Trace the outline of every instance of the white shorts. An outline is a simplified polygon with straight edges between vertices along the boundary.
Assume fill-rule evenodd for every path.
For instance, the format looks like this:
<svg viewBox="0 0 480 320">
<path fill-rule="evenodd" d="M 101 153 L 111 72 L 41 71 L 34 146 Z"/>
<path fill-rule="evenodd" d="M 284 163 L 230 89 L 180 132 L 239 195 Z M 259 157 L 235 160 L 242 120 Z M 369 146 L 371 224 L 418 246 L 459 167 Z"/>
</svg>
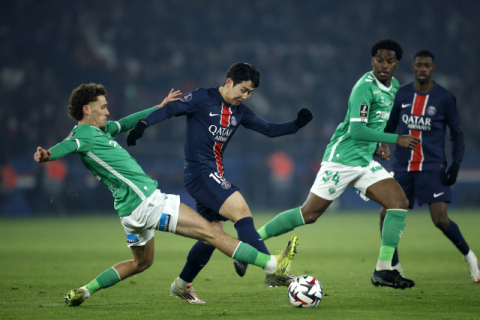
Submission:
<svg viewBox="0 0 480 320">
<path fill-rule="evenodd" d="M 126 234 L 128 246 L 143 246 L 148 241 L 153 238 L 155 230 L 175 233 L 178 220 L 180 203 L 180 197 L 177 195 L 160 193 L 162 192 L 157 189 L 146 199 L 128 216 L 120 217 L 121 222 L 124 228 Z"/>
<path fill-rule="evenodd" d="M 364 200 L 368 200 L 365 195 L 367 188 L 377 182 L 392 177 L 378 162 L 372 160 L 367 167 L 353 166 L 349 166 L 332 162 L 322 162 L 321 167 L 318 173 L 315 181 L 310 191 L 321 198 L 328 200 L 333 200 L 337 198 L 343 193 L 347 186 L 355 189 L 359 191 L 360 195 Z"/>
</svg>

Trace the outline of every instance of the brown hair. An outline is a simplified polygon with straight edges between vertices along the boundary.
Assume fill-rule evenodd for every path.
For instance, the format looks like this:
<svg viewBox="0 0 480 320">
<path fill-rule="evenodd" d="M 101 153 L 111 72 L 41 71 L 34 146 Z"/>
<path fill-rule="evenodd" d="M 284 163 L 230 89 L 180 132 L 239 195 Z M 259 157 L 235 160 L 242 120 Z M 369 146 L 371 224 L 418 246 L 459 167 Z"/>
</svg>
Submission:
<svg viewBox="0 0 480 320">
<path fill-rule="evenodd" d="M 82 120 L 84 115 L 83 112 L 83 106 L 88 104 L 91 102 L 97 101 L 97 97 L 101 95 L 106 96 L 106 90 L 104 86 L 100 84 L 91 83 L 89 84 L 82 84 L 78 87 L 73 90 L 70 96 L 68 110 L 71 117 L 78 121 Z"/>
</svg>

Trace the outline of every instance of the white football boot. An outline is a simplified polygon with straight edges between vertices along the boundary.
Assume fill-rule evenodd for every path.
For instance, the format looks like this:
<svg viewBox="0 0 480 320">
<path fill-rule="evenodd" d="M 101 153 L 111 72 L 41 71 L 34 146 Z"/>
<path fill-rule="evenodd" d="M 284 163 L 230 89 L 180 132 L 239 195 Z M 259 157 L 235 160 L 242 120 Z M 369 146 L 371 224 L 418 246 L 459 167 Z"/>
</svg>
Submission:
<svg viewBox="0 0 480 320">
<path fill-rule="evenodd" d="M 480 272 L 479 267 L 478 260 L 474 253 L 470 250 L 467 255 L 463 256 L 464 259 L 469 269 L 471 278 L 472 278 L 473 282 L 478 283 L 480 283 Z"/>
<path fill-rule="evenodd" d="M 195 292 L 195 289 L 190 285 L 186 287 L 185 288 L 178 285 L 176 281 L 174 281 L 171 286 L 170 291 L 171 295 L 175 295 L 179 297 L 189 303 L 194 304 L 206 304 L 206 302 L 199 299 Z"/>
</svg>

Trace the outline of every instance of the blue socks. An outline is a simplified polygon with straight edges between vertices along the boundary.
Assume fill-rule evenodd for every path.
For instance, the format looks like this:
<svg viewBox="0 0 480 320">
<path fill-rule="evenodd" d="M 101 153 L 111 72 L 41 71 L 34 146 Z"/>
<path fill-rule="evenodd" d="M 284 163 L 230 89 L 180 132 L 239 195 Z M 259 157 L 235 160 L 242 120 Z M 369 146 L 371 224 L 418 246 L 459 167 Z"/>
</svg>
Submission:
<svg viewBox="0 0 480 320">
<path fill-rule="evenodd" d="M 448 228 L 444 232 L 442 229 L 442 231 L 447 238 L 454 244 L 463 255 L 467 255 L 470 249 L 467 243 L 463 237 L 459 229 L 457 224 L 451 220 Z"/>
<path fill-rule="evenodd" d="M 192 283 L 194 279 L 203 268 L 207 264 L 211 257 L 215 249 L 215 246 L 208 245 L 201 241 L 197 241 L 190 251 L 187 257 L 187 261 L 179 277 L 183 280 L 188 283 Z"/>
<path fill-rule="evenodd" d="M 190 251 L 187 257 L 187 261 L 182 271 L 179 276 L 181 279 L 188 283 L 192 283 L 195 278 L 207 263 L 210 259 L 215 249 L 215 246 L 208 245 L 201 241 L 197 241 Z M 238 239 L 252 246 L 260 252 L 269 255 L 270 254 L 258 232 L 255 229 L 252 217 L 247 217 L 237 221 L 234 226 L 237 229 Z"/>
<path fill-rule="evenodd" d="M 250 245 L 256 249 L 260 252 L 265 254 L 270 255 L 269 251 L 265 245 L 263 240 L 255 228 L 254 223 L 252 217 L 246 217 L 237 221 L 234 225 L 237 231 L 238 237 L 239 240 L 246 243 Z"/>
</svg>

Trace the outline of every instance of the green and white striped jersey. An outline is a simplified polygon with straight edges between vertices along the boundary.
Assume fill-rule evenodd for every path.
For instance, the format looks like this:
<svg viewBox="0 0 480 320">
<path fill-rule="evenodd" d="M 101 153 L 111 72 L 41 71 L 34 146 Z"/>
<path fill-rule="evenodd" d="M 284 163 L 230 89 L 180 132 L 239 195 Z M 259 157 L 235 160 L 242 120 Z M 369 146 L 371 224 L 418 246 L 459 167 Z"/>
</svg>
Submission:
<svg viewBox="0 0 480 320">
<path fill-rule="evenodd" d="M 52 153 L 50 161 L 60 158 L 69 153 L 76 153 L 89 171 L 100 181 L 110 189 L 115 199 L 114 206 L 120 216 L 127 216 L 139 206 L 141 202 L 153 193 L 157 188 L 158 182 L 147 176 L 135 159 L 123 148 L 116 142 L 114 137 L 118 134 L 129 130 L 141 119 L 157 108 L 154 107 L 122 119 L 118 121 L 107 121 L 104 131 L 95 126 L 84 124 L 74 127 L 66 139 L 50 149 Z"/>
<path fill-rule="evenodd" d="M 337 128 L 327 147 L 322 161 L 329 161 L 351 166 L 367 166 L 373 158 L 373 155 L 379 142 L 383 142 L 396 143 L 392 139 L 392 135 L 385 141 L 371 142 L 351 139 L 350 126 L 351 122 L 359 122 L 366 123 L 367 127 L 383 133 L 385 127 L 389 118 L 390 114 L 396 94 L 399 88 L 399 81 L 392 77 L 391 85 L 388 88 L 375 78 L 372 72 L 367 72 L 355 85 L 349 98 L 347 114 L 344 121 Z"/>
</svg>

